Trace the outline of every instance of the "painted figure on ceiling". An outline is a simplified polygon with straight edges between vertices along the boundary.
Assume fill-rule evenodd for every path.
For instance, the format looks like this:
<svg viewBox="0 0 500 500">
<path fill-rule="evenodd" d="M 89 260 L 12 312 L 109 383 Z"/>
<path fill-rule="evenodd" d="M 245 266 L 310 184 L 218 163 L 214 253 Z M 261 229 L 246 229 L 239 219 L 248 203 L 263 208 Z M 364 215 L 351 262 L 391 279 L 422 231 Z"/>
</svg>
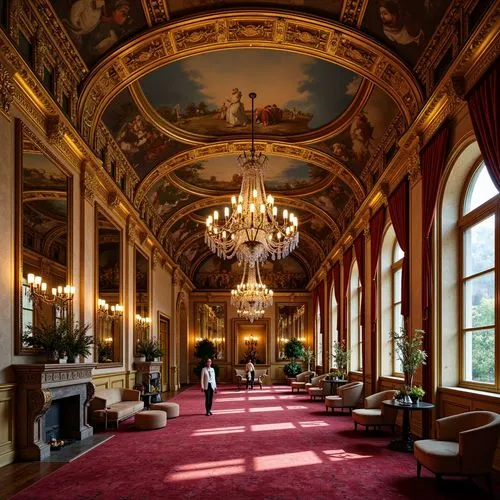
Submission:
<svg viewBox="0 0 500 500">
<path fill-rule="evenodd" d="M 248 123 L 248 119 L 245 113 L 243 103 L 241 102 L 242 94 L 238 88 L 234 88 L 231 97 L 227 100 L 229 104 L 227 109 L 226 116 L 226 122 L 228 126 L 233 127 L 240 126 L 244 126 Z"/>
<path fill-rule="evenodd" d="M 424 33 L 418 20 L 412 16 L 410 11 L 406 8 L 405 3 L 400 0 L 380 0 L 379 7 L 380 18 L 383 25 L 383 30 L 384 34 L 390 41 L 400 45 L 406 45 L 413 44 L 420 45 L 423 41 Z"/>
</svg>

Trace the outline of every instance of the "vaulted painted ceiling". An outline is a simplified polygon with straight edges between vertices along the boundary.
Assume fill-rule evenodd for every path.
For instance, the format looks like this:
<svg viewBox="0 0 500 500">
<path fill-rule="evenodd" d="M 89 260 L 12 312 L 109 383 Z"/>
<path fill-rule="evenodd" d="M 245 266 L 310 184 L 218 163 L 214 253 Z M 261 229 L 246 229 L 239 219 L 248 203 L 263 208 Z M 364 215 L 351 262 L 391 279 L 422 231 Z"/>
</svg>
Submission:
<svg viewBox="0 0 500 500">
<path fill-rule="evenodd" d="M 267 265 L 262 272 L 276 289 L 304 287 L 349 224 L 397 149 L 397 142 L 423 105 L 424 98 L 415 68 L 451 2 L 444 0 L 272 0 L 255 2 L 195 0 L 52 0 L 52 7 L 90 71 L 78 102 L 84 137 L 95 147 L 99 127 L 103 122 L 138 178 L 133 202 L 139 211 L 147 203 L 159 220 L 157 237 L 172 257 L 200 288 L 229 288 L 237 274 L 234 262 L 224 262 L 214 257 L 204 243 L 204 219 L 209 211 L 227 205 L 231 195 L 238 193 L 241 179 L 236 157 L 249 146 L 251 117 L 249 92 L 256 92 L 256 147 L 270 158 L 265 173 L 266 190 L 274 195 L 279 207 L 291 209 L 300 216 L 300 245 L 286 261 Z M 235 117 L 231 111 L 234 100 L 242 102 L 245 114 Z"/>
</svg>

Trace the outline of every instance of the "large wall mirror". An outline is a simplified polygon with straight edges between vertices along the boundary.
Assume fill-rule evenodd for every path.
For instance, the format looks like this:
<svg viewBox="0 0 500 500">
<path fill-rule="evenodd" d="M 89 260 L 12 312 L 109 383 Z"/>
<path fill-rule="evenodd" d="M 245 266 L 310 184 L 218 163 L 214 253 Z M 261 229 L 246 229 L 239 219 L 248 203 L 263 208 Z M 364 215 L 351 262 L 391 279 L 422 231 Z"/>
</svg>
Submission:
<svg viewBox="0 0 500 500">
<path fill-rule="evenodd" d="M 71 206 L 72 178 L 62 165 L 53 157 L 21 122 L 16 121 L 16 196 L 17 200 L 16 227 L 17 244 L 16 253 L 19 286 L 16 292 L 17 319 L 16 332 L 16 354 L 36 353 L 22 337 L 31 333 L 30 326 L 41 327 L 53 325 L 64 316 L 71 314 L 71 304 L 74 291 L 71 281 L 71 247 L 72 241 Z"/>
<path fill-rule="evenodd" d="M 208 339 L 212 341 L 216 349 L 216 360 L 225 360 L 227 355 L 226 344 L 226 309 L 225 304 L 194 303 L 195 315 L 195 341 L 203 339 Z"/>
<path fill-rule="evenodd" d="M 307 316 L 305 303 L 299 304 L 278 304 L 276 306 L 276 361 L 284 361 L 286 358 L 284 352 L 284 345 L 292 338 L 297 338 L 303 342 L 306 340 Z"/>
<path fill-rule="evenodd" d="M 137 347 L 137 342 L 150 336 L 151 321 L 150 306 L 150 297 L 149 292 L 150 280 L 149 259 L 139 250 L 135 247 L 135 283 L 134 281 L 135 303 L 134 344 Z"/>
<path fill-rule="evenodd" d="M 236 364 L 245 364 L 251 359 L 255 365 L 264 364 L 268 364 L 268 355 L 269 319 L 264 319 L 256 320 L 251 324 L 247 319 L 233 318 L 233 337 L 235 340 L 235 360 Z"/>
<path fill-rule="evenodd" d="M 122 338 L 123 324 L 122 317 L 123 313 L 122 296 L 122 231 L 114 224 L 100 207 L 96 205 L 95 213 L 96 220 L 95 224 L 96 230 L 97 298 L 95 338 L 97 362 L 101 364 L 118 363 L 122 362 Z"/>
</svg>

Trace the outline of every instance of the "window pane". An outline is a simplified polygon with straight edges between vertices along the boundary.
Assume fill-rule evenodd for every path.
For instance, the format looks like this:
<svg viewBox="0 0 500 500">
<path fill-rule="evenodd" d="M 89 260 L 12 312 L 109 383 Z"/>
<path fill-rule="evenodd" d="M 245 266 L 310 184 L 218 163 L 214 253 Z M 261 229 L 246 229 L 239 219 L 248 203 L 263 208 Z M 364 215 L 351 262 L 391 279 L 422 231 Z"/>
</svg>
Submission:
<svg viewBox="0 0 500 500">
<path fill-rule="evenodd" d="M 467 193 L 464 206 L 464 214 L 468 213 L 481 205 L 493 197 L 498 193 L 484 164 L 483 163 L 471 180 Z"/>
<path fill-rule="evenodd" d="M 400 302 L 401 300 L 401 287 L 402 273 L 402 269 L 398 269 L 398 270 L 394 272 L 393 290 L 394 292 L 394 302 Z"/>
<path fill-rule="evenodd" d="M 494 306 L 494 271 L 484 275 L 468 280 L 464 283 L 464 328 L 470 328 L 495 325 Z"/>
<path fill-rule="evenodd" d="M 399 332 L 403 326 L 403 318 L 401 314 L 401 304 L 399 303 L 394 305 L 393 312 L 393 327 L 394 331 Z M 402 373 L 402 365 L 400 360 L 396 353 L 393 342 L 392 351 L 394 356 L 393 367 L 393 373 Z"/>
<path fill-rule="evenodd" d="M 495 244 L 494 240 L 495 230 L 495 216 L 492 215 L 471 227 L 464 232 L 464 261 L 465 277 L 475 274 L 494 267 L 495 253 Z"/>
<path fill-rule="evenodd" d="M 396 262 L 400 260 L 404 257 L 404 253 L 401 248 L 399 244 L 396 241 L 395 246 L 394 253 L 394 257 L 393 262 Z"/>
<path fill-rule="evenodd" d="M 488 330 L 465 332 L 464 346 L 465 372 L 465 380 L 474 382 L 491 383 L 495 382 L 494 372 L 495 360 L 495 340 L 494 329 Z"/>
</svg>

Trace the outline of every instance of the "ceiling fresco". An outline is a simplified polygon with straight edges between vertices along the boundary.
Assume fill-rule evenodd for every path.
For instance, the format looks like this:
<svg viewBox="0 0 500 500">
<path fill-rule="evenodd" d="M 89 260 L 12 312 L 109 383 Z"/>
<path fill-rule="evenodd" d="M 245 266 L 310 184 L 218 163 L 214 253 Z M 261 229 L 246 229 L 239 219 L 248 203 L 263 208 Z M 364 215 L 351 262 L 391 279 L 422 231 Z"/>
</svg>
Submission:
<svg viewBox="0 0 500 500">
<path fill-rule="evenodd" d="M 448 0 L 369 0 L 361 27 L 374 36 L 383 43 L 389 46 L 411 65 L 415 64 L 425 48 L 446 10 L 452 2 Z"/>
<path fill-rule="evenodd" d="M 305 55 L 265 49 L 244 49 L 219 51 L 183 59 L 163 67 L 140 79 L 140 100 L 145 99 L 147 108 L 153 108 L 161 118 L 174 127 L 195 134 L 201 138 L 248 134 L 251 129 L 251 100 L 247 95 L 251 92 L 256 92 L 255 111 L 256 135 L 291 136 L 303 134 L 320 128 L 336 120 L 353 101 L 360 86 L 360 79 L 353 72 L 331 63 Z"/>
<path fill-rule="evenodd" d="M 299 215 L 300 246 L 284 261 L 265 265 L 262 272 L 269 287 L 278 290 L 304 288 L 352 221 L 357 210 L 371 190 L 397 147 L 398 140 L 423 107 L 426 82 L 419 82 L 414 68 L 453 1 L 447 0 L 165 0 L 48 0 L 76 49 L 91 70 L 81 83 L 77 110 L 82 136 L 96 152 L 110 139 L 102 130 L 101 120 L 125 158 L 140 179 L 130 198 L 142 218 L 156 222 L 150 227 L 159 242 L 199 288 L 229 288 L 242 276 L 235 263 L 214 258 L 204 241 L 205 217 L 215 209 L 221 210 L 240 189 L 241 175 L 236 157 L 249 147 L 253 117 L 257 150 L 269 158 L 264 173 L 265 190 L 277 198 L 277 205 Z M 67 186 L 55 167 L 43 166 L 36 157 L 27 158 L 24 175 L 26 187 Z M 45 225 L 50 202 L 55 217 L 58 199 L 31 199 L 29 210 L 40 224 Z M 252 117 L 250 92 L 256 92 L 255 111 Z"/>
<path fill-rule="evenodd" d="M 236 156 L 224 156 L 218 158 L 203 160 L 177 170 L 172 175 L 173 180 L 177 178 L 190 189 L 203 192 L 211 190 L 218 194 L 225 192 L 232 193 L 238 193 L 241 185 L 241 177 Z M 269 156 L 267 165 L 265 169 L 265 188 L 273 192 L 285 192 L 290 195 L 295 192 L 299 193 L 316 189 L 321 189 L 324 184 L 332 179 L 332 174 L 316 166 L 300 161 L 288 158 L 275 156 Z"/>
<path fill-rule="evenodd" d="M 238 264 L 236 260 L 221 260 L 215 256 L 209 255 L 201 264 L 198 268 L 193 277 L 193 282 L 198 288 L 211 289 L 229 289 L 234 287 L 241 281 L 242 267 Z M 278 261 L 270 261 L 264 264 L 260 270 L 262 279 L 271 290 L 276 291 L 300 289 L 305 287 L 310 276 L 301 264 L 292 255 L 286 258 Z"/>
<path fill-rule="evenodd" d="M 140 178 L 144 178 L 157 165 L 171 156 L 185 149 L 188 147 L 166 135 L 144 118 L 131 96 L 128 90 L 124 90 L 115 98 L 107 109 L 103 117 L 103 121 L 109 129 L 120 148 Z"/>
<path fill-rule="evenodd" d="M 146 28 L 147 24 L 140 0 L 52 0 L 51 3 L 72 41 L 87 65 L 91 66 L 100 58 L 111 52 L 113 48 L 132 36 Z"/>
<path fill-rule="evenodd" d="M 253 2 L 233 0 L 168 0 L 169 11 L 172 17 L 177 17 L 183 15 L 215 8 L 242 6 L 252 4 L 252 6 L 261 6 L 265 7 L 273 6 L 290 8 L 296 10 L 325 15 L 333 19 L 338 19 L 341 9 L 343 0 L 258 0 Z"/>
</svg>

